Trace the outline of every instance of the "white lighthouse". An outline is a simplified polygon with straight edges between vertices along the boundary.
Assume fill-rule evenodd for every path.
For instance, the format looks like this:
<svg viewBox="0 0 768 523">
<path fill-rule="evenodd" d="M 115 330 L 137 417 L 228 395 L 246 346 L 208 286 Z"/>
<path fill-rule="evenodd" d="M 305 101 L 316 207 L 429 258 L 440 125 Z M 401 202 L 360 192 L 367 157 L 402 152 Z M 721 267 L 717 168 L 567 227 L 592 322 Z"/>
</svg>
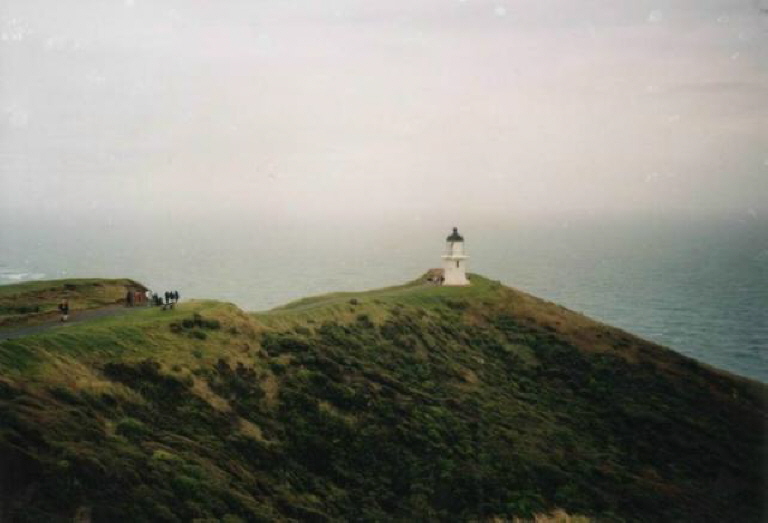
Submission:
<svg viewBox="0 0 768 523">
<path fill-rule="evenodd" d="M 464 246 L 464 240 L 455 226 L 451 235 L 446 238 L 446 249 L 445 253 L 442 257 L 443 261 L 443 272 L 444 280 L 443 285 L 452 286 L 464 286 L 469 285 L 469 281 L 466 276 L 466 259 L 469 257 L 465 255 Z"/>
</svg>

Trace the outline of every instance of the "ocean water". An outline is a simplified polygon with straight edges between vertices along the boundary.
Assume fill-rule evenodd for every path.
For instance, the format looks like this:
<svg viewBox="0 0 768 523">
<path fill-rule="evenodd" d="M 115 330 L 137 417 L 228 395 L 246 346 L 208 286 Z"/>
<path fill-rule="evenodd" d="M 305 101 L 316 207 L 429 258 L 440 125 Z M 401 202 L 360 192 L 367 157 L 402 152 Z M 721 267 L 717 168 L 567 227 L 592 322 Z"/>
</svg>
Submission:
<svg viewBox="0 0 768 523">
<path fill-rule="evenodd" d="M 456 224 L 465 237 L 471 270 L 657 342 L 718 367 L 768 383 L 768 220 L 748 215 L 708 217 L 590 216 L 543 216 L 514 219 L 467 218 L 457 224 L 416 215 L 393 219 L 277 219 L 247 215 L 180 217 L 170 215 L 150 217 L 139 214 L 130 217 L 92 216 L 62 219 L 54 217 L 6 217 L 0 224 L 0 285 L 31 279 L 85 276 L 136 278 L 158 291 L 177 289 L 184 298 L 213 298 L 232 302 L 248 310 L 264 310 L 308 295 L 341 290 L 359 290 L 403 283 L 440 264 L 444 238 Z"/>
</svg>

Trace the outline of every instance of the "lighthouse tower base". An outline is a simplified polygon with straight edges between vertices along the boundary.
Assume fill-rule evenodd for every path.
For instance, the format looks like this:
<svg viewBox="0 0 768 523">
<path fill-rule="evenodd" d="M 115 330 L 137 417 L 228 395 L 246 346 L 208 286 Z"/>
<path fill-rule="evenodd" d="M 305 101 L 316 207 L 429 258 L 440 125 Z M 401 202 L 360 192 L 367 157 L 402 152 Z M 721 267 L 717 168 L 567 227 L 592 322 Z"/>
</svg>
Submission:
<svg viewBox="0 0 768 523">
<path fill-rule="evenodd" d="M 464 260 L 448 259 L 444 258 L 443 269 L 443 285 L 448 286 L 468 286 L 470 283 L 466 276 L 464 264 Z"/>
</svg>

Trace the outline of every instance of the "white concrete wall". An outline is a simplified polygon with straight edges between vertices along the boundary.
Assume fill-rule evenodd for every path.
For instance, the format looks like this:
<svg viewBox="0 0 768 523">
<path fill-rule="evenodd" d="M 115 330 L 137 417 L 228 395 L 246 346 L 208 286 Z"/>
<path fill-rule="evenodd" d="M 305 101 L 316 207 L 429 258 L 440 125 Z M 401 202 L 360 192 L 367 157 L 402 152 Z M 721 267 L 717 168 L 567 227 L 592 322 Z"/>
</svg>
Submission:
<svg viewBox="0 0 768 523">
<path fill-rule="evenodd" d="M 464 253 L 464 246 L 463 242 L 448 242 L 446 248 L 446 254 L 443 258 L 444 280 L 444 285 L 451 286 L 462 286 L 469 285 L 469 281 L 466 276 L 466 257 Z"/>
</svg>

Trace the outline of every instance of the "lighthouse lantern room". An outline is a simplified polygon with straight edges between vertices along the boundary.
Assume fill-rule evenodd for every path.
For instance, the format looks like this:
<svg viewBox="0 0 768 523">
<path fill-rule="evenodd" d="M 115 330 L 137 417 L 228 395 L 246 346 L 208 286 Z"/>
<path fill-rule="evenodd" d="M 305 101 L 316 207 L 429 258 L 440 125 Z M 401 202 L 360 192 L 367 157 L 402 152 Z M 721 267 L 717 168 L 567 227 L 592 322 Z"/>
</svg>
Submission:
<svg viewBox="0 0 768 523">
<path fill-rule="evenodd" d="M 442 257 L 443 261 L 443 273 L 444 278 L 443 285 L 450 286 L 466 286 L 470 283 L 466 276 L 466 259 L 469 258 L 465 254 L 463 237 L 459 234 L 457 228 L 454 226 L 452 234 L 446 238 L 446 249 L 445 253 Z"/>
</svg>

